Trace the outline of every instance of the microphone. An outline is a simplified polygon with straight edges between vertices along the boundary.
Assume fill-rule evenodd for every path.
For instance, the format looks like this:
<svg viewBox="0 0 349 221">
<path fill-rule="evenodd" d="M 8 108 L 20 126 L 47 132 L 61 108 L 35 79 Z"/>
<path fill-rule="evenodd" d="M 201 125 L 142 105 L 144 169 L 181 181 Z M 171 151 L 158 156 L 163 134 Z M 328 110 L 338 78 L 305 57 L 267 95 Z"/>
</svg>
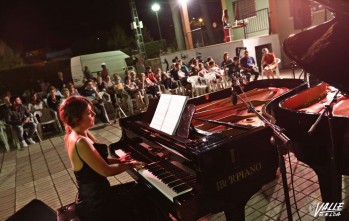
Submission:
<svg viewBox="0 0 349 221">
<path fill-rule="evenodd" d="M 231 101 L 233 105 L 236 105 L 238 100 L 237 97 L 237 93 L 238 92 L 234 91 L 234 87 L 232 87 L 232 90 Z"/>
</svg>

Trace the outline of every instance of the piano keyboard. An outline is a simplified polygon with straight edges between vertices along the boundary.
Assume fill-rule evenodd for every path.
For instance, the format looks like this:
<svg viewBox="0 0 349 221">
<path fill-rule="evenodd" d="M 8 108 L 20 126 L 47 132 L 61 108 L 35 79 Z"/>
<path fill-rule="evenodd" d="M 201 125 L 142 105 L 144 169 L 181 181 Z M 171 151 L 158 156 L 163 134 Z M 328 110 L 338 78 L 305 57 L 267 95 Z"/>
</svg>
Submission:
<svg viewBox="0 0 349 221">
<path fill-rule="evenodd" d="M 148 181 L 149 183 L 157 189 L 165 196 L 174 203 L 174 198 L 183 194 L 189 192 L 194 189 L 186 183 L 194 183 L 195 179 L 193 176 L 178 168 L 169 162 L 165 161 L 156 161 L 158 162 L 153 162 L 145 166 L 145 168 L 138 170 L 138 174 Z M 121 149 L 115 150 L 115 154 L 120 157 L 121 157 L 127 154 Z"/>
</svg>

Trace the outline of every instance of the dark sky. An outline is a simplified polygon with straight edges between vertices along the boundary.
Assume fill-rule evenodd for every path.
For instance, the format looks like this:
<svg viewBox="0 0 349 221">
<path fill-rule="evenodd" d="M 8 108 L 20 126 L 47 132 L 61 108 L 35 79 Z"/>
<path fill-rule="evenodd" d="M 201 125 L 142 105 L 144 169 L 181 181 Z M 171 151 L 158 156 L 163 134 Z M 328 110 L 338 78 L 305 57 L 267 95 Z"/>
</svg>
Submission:
<svg viewBox="0 0 349 221">
<path fill-rule="evenodd" d="M 129 35 L 134 35 L 130 28 L 131 16 L 129 0 L 27 0 L 0 0 L 0 39 L 4 40 L 9 46 L 18 50 L 23 51 L 47 47 L 53 50 L 57 50 L 69 47 L 72 42 L 82 36 L 87 36 L 95 33 L 99 30 L 108 30 L 116 24 L 121 25 Z M 155 0 L 136 0 L 137 9 L 139 17 L 155 39 L 159 38 L 155 14 L 151 10 L 151 5 Z M 167 0 L 160 0 L 161 10 L 159 13 L 160 24 L 162 29 L 163 37 L 166 38 L 169 33 L 167 30 L 172 23 L 172 18 Z M 193 3 L 189 11 L 191 17 L 199 15 L 197 8 Z"/>
</svg>

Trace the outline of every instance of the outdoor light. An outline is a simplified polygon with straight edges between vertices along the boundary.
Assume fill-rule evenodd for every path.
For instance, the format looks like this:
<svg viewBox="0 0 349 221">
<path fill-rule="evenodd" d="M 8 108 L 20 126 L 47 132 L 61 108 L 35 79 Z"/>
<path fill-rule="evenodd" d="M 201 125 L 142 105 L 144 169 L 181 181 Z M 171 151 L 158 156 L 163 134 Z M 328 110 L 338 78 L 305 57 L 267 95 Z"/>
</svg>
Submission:
<svg viewBox="0 0 349 221">
<path fill-rule="evenodd" d="M 197 20 L 201 23 L 204 21 L 202 20 L 204 19 L 200 18 Z"/>
<path fill-rule="evenodd" d="M 188 1 L 189 0 L 178 0 L 178 2 L 182 5 L 186 5 Z"/>
<path fill-rule="evenodd" d="M 158 12 L 160 9 L 160 5 L 158 3 L 154 3 L 151 7 L 152 10 L 156 13 L 156 17 L 159 31 L 160 39 L 160 41 L 162 49 L 163 49 L 162 41 L 162 37 L 160 25 L 158 16 Z"/>
<path fill-rule="evenodd" d="M 160 5 L 158 3 L 154 3 L 151 7 L 151 8 L 154 12 L 158 12 L 160 9 Z"/>
</svg>

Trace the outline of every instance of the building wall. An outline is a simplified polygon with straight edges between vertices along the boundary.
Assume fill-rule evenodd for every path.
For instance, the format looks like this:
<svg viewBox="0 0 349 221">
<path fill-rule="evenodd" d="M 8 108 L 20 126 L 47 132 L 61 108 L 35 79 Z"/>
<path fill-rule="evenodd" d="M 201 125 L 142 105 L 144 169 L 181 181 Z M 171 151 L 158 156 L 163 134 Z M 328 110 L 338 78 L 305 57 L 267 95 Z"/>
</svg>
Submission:
<svg viewBox="0 0 349 221">
<path fill-rule="evenodd" d="M 282 51 L 282 45 L 285 39 L 292 34 L 298 33 L 302 30 L 295 30 L 293 24 L 293 17 L 291 17 L 290 8 L 290 0 L 255 0 L 256 6 L 256 10 L 264 9 L 265 8 L 269 8 L 270 21 L 271 31 L 272 34 L 276 34 L 279 36 L 281 52 L 280 56 L 283 66 L 289 66 L 290 61 Z M 325 10 L 324 10 L 313 13 L 311 18 L 312 22 L 312 26 L 319 25 L 325 21 Z M 234 12 L 233 14 L 232 3 L 237 0 L 222 0 L 222 7 L 225 3 L 229 13 L 230 19 L 233 23 Z M 243 28 L 233 29 L 232 34 L 233 34 L 232 41 L 239 40 L 244 38 Z M 269 35 L 265 32 L 258 32 L 249 35 L 248 38 Z M 327 9 L 327 20 L 331 19 L 332 17 L 331 13 Z"/>
<path fill-rule="evenodd" d="M 303 31 L 301 29 L 295 30 L 293 24 L 293 17 L 291 17 L 290 6 L 290 0 L 269 0 L 270 4 L 270 17 L 271 21 L 272 33 L 278 34 L 280 39 L 281 45 L 287 37 L 293 34 Z M 315 26 L 320 24 L 325 21 L 325 10 L 324 10 L 313 13 L 311 18 L 312 22 L 311 26 Z M 282 51 L 281 57 L 282 63 L 286 66 L 288 66 L 290 62 L 286 55 Z M 327 18 L 329 19 L 332 17 L 329 12 Z"/>
</svg>

